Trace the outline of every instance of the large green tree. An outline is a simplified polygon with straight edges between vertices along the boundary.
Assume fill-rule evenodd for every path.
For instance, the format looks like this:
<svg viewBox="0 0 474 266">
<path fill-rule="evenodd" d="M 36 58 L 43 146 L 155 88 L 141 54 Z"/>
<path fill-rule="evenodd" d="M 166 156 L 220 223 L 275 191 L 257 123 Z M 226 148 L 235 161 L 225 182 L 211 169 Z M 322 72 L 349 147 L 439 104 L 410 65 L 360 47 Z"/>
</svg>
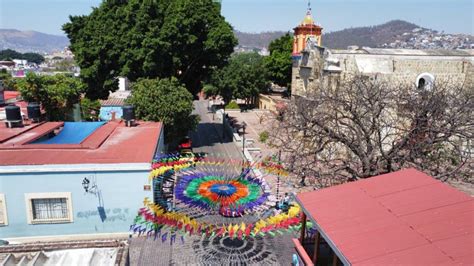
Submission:
<svg viewBox="0 0 474 266">
<path fill-rule="evenodd" d="M 53 121 L 64 121 L 70 113 L 74 104 L 78 103 L 81 97 L 81 93 L 85 90 L 85 86 L 79 79 L 62 75 L 48 76 L 40 76 L 33 73 L 28 73 L 25 78 L 20 79 L 16 79 L 16 86 L 19 90 L 24 100 L 31 102 L 38 102 L 45 109 L 48 120 Z"/>
<path fill-rule="evenodd" d="M 132 82 L 141 78 L 159 78 L 176 77 L 180 82 L 185 84 L 190 92 L 195 93 L 201 88 L 201 80 L 206 79 L 212 70 L 224 66 L 237 42 L 231 27 L 220 14 L 218 5 L 211 0 L 132 0 L 128 1 L 120 0 L 105 0 L 87 16 L 70 16 L 70 22 L 62 26 L 70 40 L 71 48 L 81 69 L 81 76 L 87 84 L 87 96 L 93 99 L 106 98 L 110 91 L 116 90 L 117 85 L 116 76 L 127 76 Z"/>
<path fill-rule="evenodd" d="M 249 102 L 260 93 L 264 91 L 268 88 L 268 83 L 266 77 L 266 70 L 264 66 L 263 57 L 257 53 L 253 52 L 251 53 L 241 53 L 233 55 L 229 61 L 229 64 L 223 68 L 218 70 L 213 73 L 211 81 L 212 86 L 207 90 L 211 94 L 215 93 L 220 95 L 223 97 L 226 104 L 233 98 L 245 99 Z"/>
<path fill-rule="evenodd" d="M 161 121 L 165 126 L 166 138 L 168 142 L 186 135 L 188 131 L 194 129 L 198 121 L 196 116 L 192 115 L 193 107 L 192 101 L 193 97 L 181 83 L 175 78 L 167 79 L 140 79 L 132 85 L 132 96 L 127 102 L 135 106 L 136 114 L 138 118 L 147 121 Z"/>
<path fill-rule="evenodd" d="M 283 36 L 271 42 L 269 46 L 270 56 L 265 58 L 265 67 L 267 68 L 270 81 L 280 86 L 286 87 L 290 88 L 291 83 L 292 61 L 291 57 L 293 37 L 288 33 Z"/>
</svg>

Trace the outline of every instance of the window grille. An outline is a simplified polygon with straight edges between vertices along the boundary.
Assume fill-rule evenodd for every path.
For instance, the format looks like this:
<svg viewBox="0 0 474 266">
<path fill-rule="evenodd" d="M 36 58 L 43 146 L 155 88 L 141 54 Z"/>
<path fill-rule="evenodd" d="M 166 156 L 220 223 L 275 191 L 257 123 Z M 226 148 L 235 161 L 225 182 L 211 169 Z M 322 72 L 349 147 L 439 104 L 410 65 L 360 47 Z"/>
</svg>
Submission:
<svg viewBox="0 0 474 266">
<path fill-rule="evenodd" d="M 69 219 L 68 215 L 67 200 L 66 198 L 48 198 L 44 199 L 31 199 L 32 207 L 33 220 L 56 220 Z"/>
<path fill-rule="evenodd" d="M 73 223 L 73 213 L 72 196 L 70 192 L 48 192 L 46 193 L 25 193 L 25 199 L 27 210 L 27 220 L 28 224 L 40 224 L 63 223 Z"/>
</svg>

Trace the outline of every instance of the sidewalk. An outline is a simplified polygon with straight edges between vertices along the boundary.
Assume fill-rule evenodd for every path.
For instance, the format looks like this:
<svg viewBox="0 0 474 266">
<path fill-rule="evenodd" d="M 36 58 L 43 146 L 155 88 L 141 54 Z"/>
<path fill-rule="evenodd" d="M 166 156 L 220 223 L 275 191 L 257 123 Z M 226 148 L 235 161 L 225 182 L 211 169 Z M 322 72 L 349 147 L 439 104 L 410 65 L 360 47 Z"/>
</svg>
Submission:
<svg viewBox="0 0 474 266">
<path fill-rule="evenodd" d="M 245 143 L 246 148 L 259 148 L 261 151 L 250 151 L 248 152 L 256 161 L 263 156 L 277 155 L 278 151 L 277 149 L 271 148 L 265 143 L 259 142 L 259 136 L 261 132 L 266 131 L 270 132 L 272 128 L 266 128 L 265 121 L 265 117 L 272 114 L 267 110 L 252 110 L 245 112 L 240 112 L 240 110 L 225 110 L 228 115 L 236 120 L 238 125 L 241 126 L 244 122 L 246 123 L 245 138 L 247 140 L 251 140 Z M 302 187 L 293 185 L 297 182 L 296 177 L 280 177 L 280 183 L 278 191 L 279 198 L 282 199 L 286 193 L 297 193 L 314 190 L 309 186 Z M 278 183 L 278 177 L 274 175 L 269 175 L 265 174 L 263 175 L 273 194 L 276 198 Z M 243 130 L 239 128 L 239 134 L 242 140 Z M 236 142 L 234 143 L 240 147 L 242 147 L 242 142 Z"/>
</svg>

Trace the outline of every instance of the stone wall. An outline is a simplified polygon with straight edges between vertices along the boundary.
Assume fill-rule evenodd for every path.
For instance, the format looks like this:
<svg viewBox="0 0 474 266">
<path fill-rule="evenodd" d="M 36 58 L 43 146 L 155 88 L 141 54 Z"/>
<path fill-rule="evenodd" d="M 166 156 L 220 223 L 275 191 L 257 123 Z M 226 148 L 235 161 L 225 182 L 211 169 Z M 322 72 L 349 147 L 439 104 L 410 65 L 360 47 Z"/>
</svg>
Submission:
<svg viewBox="0 0 474 266">
<path fill-rule="evenodd" d="M 474 65 L 473 61 L 469 62 L 464 62 L 464 67 L 466 75 L 464 86 L 468 88 L 474 88 Z"/>
<path fill-rule="evenodd" d="M 441 83 L 458 86 L 474 87 L 474 51 L 468 51 L 464 55 L 456 56 L 446 50 L 446 56 L 440 55 L 429 55 L 430 51 L 399 51 L 389 50 L 377 49 L 378 54 L 371 54 L 367 52 L 337 52 L 333 53 L 325 48 L 313 46 L 303 52 L 301 57 L 293 61 L 292 86 L 293 95 L 301 96 L 312 90 L 317 90 L 319 86 L 337 87 L 344 81 L 355 75 L 361 75 L 381 80 L 394 85 L 394 87 L 402 85 L 411 86 L 415 85 L 420 74 L 428 73 L 434 76 L 437 83 Z"/>
</svg>

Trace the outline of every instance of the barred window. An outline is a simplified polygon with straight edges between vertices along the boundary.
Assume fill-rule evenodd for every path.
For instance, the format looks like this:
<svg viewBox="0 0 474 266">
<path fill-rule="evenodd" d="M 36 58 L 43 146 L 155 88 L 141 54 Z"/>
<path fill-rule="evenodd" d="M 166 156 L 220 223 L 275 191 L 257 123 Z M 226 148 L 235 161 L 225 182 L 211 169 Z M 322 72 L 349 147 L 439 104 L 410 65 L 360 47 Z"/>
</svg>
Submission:
<svg viewBox="0 0 474 266">
<path fill-rule="evenodd" d="M 67 192 L 53 192 L 51 193 L 29 193 L 25 194 L 25 197 L 28 211 L 27 215 L 28 223 L 31 224 L 54 223 L 66 223 L 73 222 L 73 217 L 71 197 L 71 193 Z"/>
<path fill-rule="evenodd" d="M 32 199 L 31 203 L 32 203 L 33 220 L 39 220 L 64 219 L 68 219 L 67 198 L 50 198 L 48 199 Z"/>
</svg>

